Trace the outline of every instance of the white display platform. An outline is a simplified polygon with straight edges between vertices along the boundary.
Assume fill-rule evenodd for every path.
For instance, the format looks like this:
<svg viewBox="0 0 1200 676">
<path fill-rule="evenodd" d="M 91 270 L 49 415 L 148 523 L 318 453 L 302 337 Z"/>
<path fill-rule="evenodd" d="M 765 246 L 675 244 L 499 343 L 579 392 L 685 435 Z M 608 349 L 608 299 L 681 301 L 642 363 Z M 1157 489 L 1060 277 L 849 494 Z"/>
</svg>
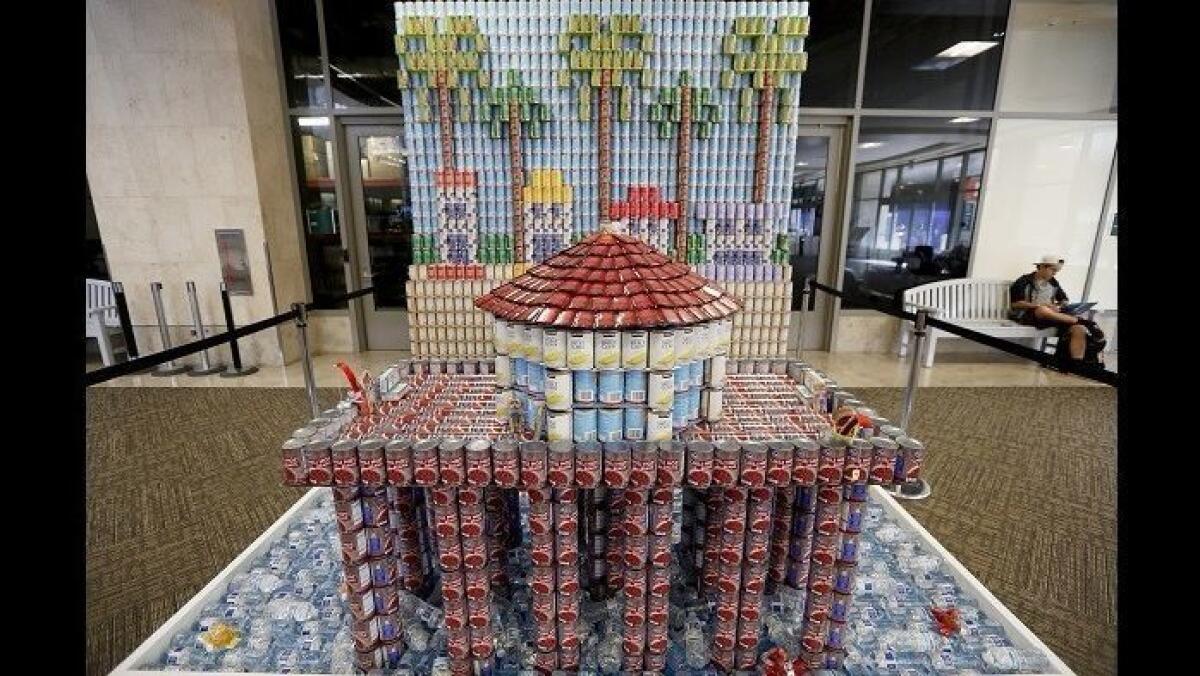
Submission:
<svg viewBox="0 0 1200 676">
<path fill-rule="evenodd" d="M 307 508 L 316 503 L 328 488 L 313 488 L 306 493 L 244 551 L 110 673 L 116 675 L 210 674 L 215 672 L 164 671 L 137 667 L 157 659 L 166 652 L 173 636 L 193 624 L 206 604 L 222 596 L 229 580 L 238 573 L 249 570 L 259 555 L 269 549 L 272 543 L 286 533 L 291 523 Z M 878 486 L 871 486 L 872 500 L 880 505 L 889 515 L 913 533 L 921 544 L 944 561 L 963 592 L 973 597 L 981 610 L 1003 626 L 1014 646 L 1022 649 L 1035 650 L 1044 654 L 1052 668 L 1048 673 L 1034 676 L 1074 676 L 1073 672 L 1063 662 L 941 545 L 890 495 Z"/>
</svg>

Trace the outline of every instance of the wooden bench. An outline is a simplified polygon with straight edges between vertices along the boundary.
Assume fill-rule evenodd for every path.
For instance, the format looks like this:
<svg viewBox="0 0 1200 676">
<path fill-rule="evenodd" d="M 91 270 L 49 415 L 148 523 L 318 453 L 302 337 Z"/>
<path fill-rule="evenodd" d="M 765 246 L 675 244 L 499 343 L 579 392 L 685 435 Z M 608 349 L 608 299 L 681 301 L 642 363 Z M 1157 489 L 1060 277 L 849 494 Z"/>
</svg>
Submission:
<svg viewBox="0 0 1200 676">
<path fill-rule="evenodd" d="M 113 346 L 111 336 L 123 334 L 121 328 L 111 282 L 102 280 L 86 279 L 85 295 L 85 338 L 96 338 L 104 366 L 112 366 L 115 362 L 115 354 L 119 352 L 128 352 L 124 346 Z"/>
<path fill-rule="evenodd" d="M 928 309 L 935 318 L 992 336 L 1007 339 L 1028 339 L 1039 341 L 1034 347 L 1045 351 L 1048 339 L 1057 336 L 1057 329 L 1039 329 L 1008 320 L 1010 281 L 1004 280 L 962 278 L 933 282 L 903 291 L 902 300 L 905 311 L 915 311 L 920 308 Z M 923 366 L 933 366 L 938 338 L 956 338 L 960 336 L 928 326 L 924 349 Z M 912 322 L 902 322 L 900 334 L 899 356 L 906 356 Z"/>
</svg>

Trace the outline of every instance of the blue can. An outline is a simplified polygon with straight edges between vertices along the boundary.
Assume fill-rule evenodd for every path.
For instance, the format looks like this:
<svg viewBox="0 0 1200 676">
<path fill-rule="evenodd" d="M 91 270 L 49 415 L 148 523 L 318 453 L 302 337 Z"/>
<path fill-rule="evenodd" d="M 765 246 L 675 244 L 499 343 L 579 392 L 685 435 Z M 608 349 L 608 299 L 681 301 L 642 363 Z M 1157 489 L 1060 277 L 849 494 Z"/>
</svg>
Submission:
<svg viewBox="0 0 1200 676">
<path fill-rule="evenodd" d="M 599 403 L 610 405 L 618 405 L 622 402 L 624 395 L 624 375 L 622 371 L 616 370 L 600 371 L 597 377 L 597 383 L 596 396 Z"/>
<path fill-rule="evenodd" d="M 597 386 L 597 376 L 595 371 L 585 370 L 578 370 L 572 372 L 574 391 L 574 401 L 583 404 L 592 404 L 596 403 Z"/>
<path fill-rule="evenodd" d="M 603 442 L 621 441 L 623 434 L 623 409 L 606 407 L 598 410 L 596 440 Z"/>
<path fill-rule="evenodd" d="M 833 611 L 831 605 L 831 621 L 825 646 L 829 649 L 837 650 L 842 648 L 844 644 L 846 632 L 846 626 L 845 619 L 838 619 L 833 616 Z"/>
<path fill-rule="evenodd" d="M 674 391 L 677 393 L 685 392 L 690 386 L 691 373 L 690 364 L 682 364 L 677 366 L 673 369 L 674 385 Z M 676 401 L 680 398 L 677 396 Z"/>
<path fill-rule="evenodd" d="M 839 560 L 847 563 L 857 563 L 858 545 L 859 535 L 850 533 L 844 533 L 842 537 Z"/>
<path fill-rule="evenodd" d="M 639 406 L 635 406 L 624 409 L 624 438 L 627 440 L 645 440 L 646 416 L 646 408 Z"/>
<path fill-rule="evenodd" d="M 803 513 L 815 513 L 816 488 L 812 486 L 800 486 L 796 492 L 794 504 L 794 510 Z"/>
<path fill-rule="evenodd" d="M 519 357 L 512 357 L 512 368 L 515 382 L 517 387 L 522 388 L 527 388 L 529 383 L 529 362 L 523 358 Z"/>
<path fill-rule="evenodd" d="M 700 387 L 694 386 L 688 390 L 686 399 L 687 405 L 687 417 L 689 421 L 695 421 L 699 419 L 700 401 Z"/>
<path fill-rule="evenodd" d="M 645 371 L 637 370 L 631 370 L 624 373 L 624 400 L 629 403 L 644 405 L 647 399 L 647 377 Z"/>
<path fill-rule="evenodd" d="M 672 424 L 673 428 L 681 428 L 687 426 L 688 400 L 688 396 L 675 396 L 672 406 Z"/>
<path fill-rule="evenodd" d="M 572 414 L 572 432 L 575 443 L 597 440 L 597 410 L 594 408 L 574 408 Z"/>
<path fill-rule="evenodd" d="M 529 393 L 517 389 L 514 393 L 514 403 L 522 413 L 524 415 L 528 416 L 531 409 Z"/>
<path fill-rule="evenodd" d="M 543 393 L 545 389 L 545 366 L 537 362 L 527 362 L 528 378 L 528 388 L 531 393 Z"/>
<path fill-rule="evenodd" d="M 843 513 L 842 520 L 842 530 L 847 533 L 856 534 L 861 533 L 865 516 L 865 502 L 855 501 L 843 502 L 842 509 Z"/>
<path fill-rule="evenodd" d="M 702 387 L 704 383 L 704 360 L 696 360 L 690 363 L 691 368 L 690 379 L 690 387 Z"/>
<path fill-rule="evenodd" d="M 850 594 L 854 592 L 855 570 L 855 566 L 838 566 L 835 572 L 834 583 L 834 591 L 841 594 Z"/>
</svg>

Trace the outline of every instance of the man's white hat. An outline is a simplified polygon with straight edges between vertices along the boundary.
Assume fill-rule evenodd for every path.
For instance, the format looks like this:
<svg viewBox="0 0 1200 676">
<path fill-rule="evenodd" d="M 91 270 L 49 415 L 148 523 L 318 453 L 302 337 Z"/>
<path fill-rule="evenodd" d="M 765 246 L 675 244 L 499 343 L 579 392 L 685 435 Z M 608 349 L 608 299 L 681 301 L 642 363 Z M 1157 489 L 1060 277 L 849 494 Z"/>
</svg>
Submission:
<svg viewBox="0 0 1200 676">
<path fill-rule="evenodd" d="M 1065 262 L 1062 258 L 1057 255 L 1051 254 L 1047 254 L 1042 256 L 1041 260 L 1035 263 L 1034 265 L 1050 265 L 1054 266 L 1056 270 L 1061 270 Z"/>
</svg>

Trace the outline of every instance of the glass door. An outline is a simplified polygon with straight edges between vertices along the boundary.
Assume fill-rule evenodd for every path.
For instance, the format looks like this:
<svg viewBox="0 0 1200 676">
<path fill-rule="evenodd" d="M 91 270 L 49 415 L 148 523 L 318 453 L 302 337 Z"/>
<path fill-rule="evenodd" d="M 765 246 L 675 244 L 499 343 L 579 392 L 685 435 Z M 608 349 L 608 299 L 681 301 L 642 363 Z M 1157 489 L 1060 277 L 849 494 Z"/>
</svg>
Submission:
<svg viewBox="0 0 1200 676">
<path fill-rule="evenodd" d="M 838 247 L 837 226 L 841 202 L 842 172 L 838 163 L 843 151 L 844 122 L 805 124 L 803 119 L 797 129 L 796 144 L 796 165 L 794 170 L 790 217 L 793 247 L 791 258 L 793 281 L 793 324 L 799 323 L 799 330 L 793 330 L 789 347 L 794 350 L 828 350 L 833 307 L 827 294 L 817 293 L 812 312 L 800 307 L 800 293 L 806 278 L 813 277 L 822 283 L 837 287 L 835 272 Z"/>
<path fill-rule="evenodd" d="M 405 286 L 411 261 L 412 215 L 408 176 L 402 128 L 397 125 L 347 125 L 345 132 L 348 166 L 350 205 L 354 222 L 355 255 L 352 263 L 357 289 L 374 285 L 377 292 L 362 298 L 358 305 L 366 350 L 409 350 Z"/>
</svg>

